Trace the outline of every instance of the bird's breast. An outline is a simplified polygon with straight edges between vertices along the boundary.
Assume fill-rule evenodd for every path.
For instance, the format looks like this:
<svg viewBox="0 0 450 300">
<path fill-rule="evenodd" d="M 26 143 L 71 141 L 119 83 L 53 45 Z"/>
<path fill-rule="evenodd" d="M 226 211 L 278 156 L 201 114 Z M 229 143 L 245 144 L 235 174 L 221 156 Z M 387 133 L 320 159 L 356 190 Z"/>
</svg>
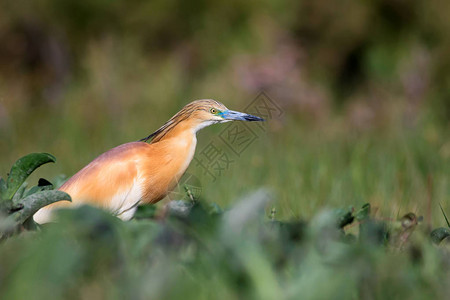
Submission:
<svg viewBox="0 0 450 300">
<path fill-rule="evenodd" d="M 188 167 L 194 155 L 196 146 L 196 139 L 195 134 L 193 136 L 163 141 L 153 144 L 153 150 L 149 158 L 143 163 L 142 174 L 145 179 L 143 182 L 144 195 L 142 199 L 143 203 L 153 203 L 157 202 L 166 196 L 176 185 Z"/>
</svg>

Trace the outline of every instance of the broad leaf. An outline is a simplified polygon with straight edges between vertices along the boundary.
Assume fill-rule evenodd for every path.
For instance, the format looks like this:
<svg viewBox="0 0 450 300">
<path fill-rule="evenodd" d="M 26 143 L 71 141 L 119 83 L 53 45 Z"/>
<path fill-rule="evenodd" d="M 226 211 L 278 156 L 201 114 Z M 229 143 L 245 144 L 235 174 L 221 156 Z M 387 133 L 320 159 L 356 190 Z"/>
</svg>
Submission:
<svg viewBox="0 0 450 300">
<path fill-rule="evenodd" d="M 367 203 L 363 205 L 361 209 L 357 211 L 354 215 L 357 220 L 360 221 L 361 221 L 367 218 L 370 214 L 371 207 L 369 203 Z"/>
<path fill-rule="evenodd" d="M 144 205 L 138 206 L 137 210 L 133 218 L 136 219 L 151 219 L 155 217 L 156 215 L 156 206 L 154 205 L 146 204 L 148 205 Z"/>
<path fill-rule="evenodd" d="M 6 193 L 7 187 L 6 183 L 4 179 L 0 177 L 0 202 L 3 198 L 3 195 Z"/>
<path fill-rule="evenodd" d="M 43 191 L 35 193 L 27 197 L 20 200 L 18 205 L 23 205 L 23 208 L 12 214 L 7 218 L 12 218 L 16 223 L 21 224 L 35 213 L 41 208 L 48 205 L 58 201 L 66 200 L 71 201 L 70 197 L 67 193 L 60 191 L 50 190 L 52 191 Z"/>
<path fill-rule="evenodd" d="M 54 188 L 53 184 L 45 179 L 41 178 L 40 177 L 38 184 L 38 186 L 35 186 L 26 191 L 23 196 L 26 197 L 33 194 L 37 192 L 48 190 L 53 190 Z M 16 196 L 13 197 L 16 198 Z"/>
<path fill-rule="evenodd" d="M 350 206 L 348 209 L 339 209 L 335 210 L 336 219 L 336 223 L 339 228 L 342 228 L 352 223 L 354 219 L 353 214 L 353 207 Z"/>
<path fill-rule="evenodd" d="M 11 199 L 15 193 L 23 183 L 26 179 L 35 169 L 44 164 L 51 162 L 56 162 L 56 158 L 52 155 L 47 153 L 33 153 L 23 157 L 16 161 L 12 167 L 7 180 L 7 187 L 6 191 L 3 195 L 4 200 Z"/>
<path fill-rule="evenodd" d="M 443 227 L 441 227 L 434 230 L 430 233 L 431 240 L 436 244 L 438 244 L 443 240 L 449 236 L 450 236 L 450 229 Z"/>
<path fill-rule="evenodd" d="M 24 197 L 26 189 L 28 186 L 27 182 L 24 182 L 15 193 L 12 198 L 12 203 L 17 203 L 21 200 L 20 199 Z"/>
</svg>

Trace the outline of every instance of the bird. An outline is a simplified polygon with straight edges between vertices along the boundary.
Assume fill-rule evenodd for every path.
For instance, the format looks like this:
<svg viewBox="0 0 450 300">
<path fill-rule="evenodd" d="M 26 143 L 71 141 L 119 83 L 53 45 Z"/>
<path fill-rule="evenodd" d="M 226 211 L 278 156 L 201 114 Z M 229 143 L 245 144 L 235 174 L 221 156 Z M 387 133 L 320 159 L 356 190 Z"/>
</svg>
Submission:
<svg viewBox="0 0 450 300">
<path fill-rule="evenodd" d="M 122 144 L 100 155 L 65 182 L 59 189 L 71 195 L 72 202 L 62 201 L 43 207 L 34 214 L 33 218 L 36 223 L 40 224 L 52 222 L 54 218 L 54 211 L 63 207 L 74 207 L 85 204 L 96 206 L 108 211 L 124 221 L 131 220 L 140 204 L 153 204 L 163 199 L 169 192 L 173 190 L 193 159 L 197 142 L 196 133 L 203 128 L 214 124 L 235 121 L 264 121 L 264 119 L 250 114 L 230 110 L 220 102 L 210 99 L 194 100 L 185 106 L 158 129 L 146 137 L 138 141 Z"/>
</svg>

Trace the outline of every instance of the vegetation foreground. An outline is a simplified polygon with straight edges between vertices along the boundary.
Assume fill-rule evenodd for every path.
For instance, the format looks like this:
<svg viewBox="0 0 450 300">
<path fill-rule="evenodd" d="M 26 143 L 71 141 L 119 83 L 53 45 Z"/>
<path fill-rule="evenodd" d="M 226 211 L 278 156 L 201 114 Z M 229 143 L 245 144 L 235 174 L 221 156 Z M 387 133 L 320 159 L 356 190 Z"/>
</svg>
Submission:
<svg viewBox="0 0 450 300">
<path fill-rule="evenodd" d="M 0 145 L 0 203 L 0 299 L 406 299 L 448 299 L 450 292 L 449 250 L 450 182 L 450 34 L 450 1 L 272 1 L 151 1 L 106 1 L 0 1 Z M 247 148 L 231 148 L 225 126 L 213 126 L 199 133 L 196 159 L 187 170 L 200 185 L 201 193 L 181 188 L 168 207 L 166 199 L 153 207 L 143 207 L 135 219 L 127 223 L 90 206 L 61 212 L 59 222 L 38 228 L 29 217 L 47 203 L 69 199 L 69 195 L 55 191 L 62 179 L 43 180 L 59 174 L 73 174 L 101 153 L 120 144 L 144 138 L 190 99 L 213 98 L 242 111 L 270 100 L 279 110 L 265 110 L 265 124 L 251 129 L 245 137 Z M 199 163 L 212 146 L 231 159 L 223 172 L 211 162 L 205 170 Z M 6 175 L 12 162 L 29 152 L 51 152 L 63 163 L 42 168 L 27 177 L 36 167 L 56 160 L 51 154 L 36 154 L 22 158 Z"/>
<path fill-rule="evenodd" d="M 264 211 L 274 199 L 269 190 L 259 189 L 238 201 L 229 209 L 223 210 L 217 205 L 195 198 L 186 185 L 187 200 L 172 201 L 163 209 L 157 210 L 155 206 L 142 206 L 133 221 L 124 222 L 96 208 L 86 206 L 60 212 L 56 223 L 36 228 L 29 216 L 40 207 L 54 201 L 68 199 L 68 194 L 51 190 L 54 185 L 42 178 L 38 186 L 27 189 L 24 183 L 27 176 L 42 164 L 54 161 L 54 157 L 47 154 L 31 154 L 19 160 L 12 168 L 6 181 L 1 182 L 2 221 L 1 226 L 3 239 L 0 245 L 0 294 L 2 299 L 190 299 L 350 299 L 444 299 L 450 290 L 450 229 L 443 227 L 430 231 L 420 216 L 410 213 L 397 220 L 382 219 L 374 216 L 370 204 L 357 208 L 352 207 L 321 211 L 308 222 L 295 221 L 285 222 L 277 221 L 275 209 L 267 216 Z M 450 228 L 446 214 L 441 212 Z"/>
</svg>

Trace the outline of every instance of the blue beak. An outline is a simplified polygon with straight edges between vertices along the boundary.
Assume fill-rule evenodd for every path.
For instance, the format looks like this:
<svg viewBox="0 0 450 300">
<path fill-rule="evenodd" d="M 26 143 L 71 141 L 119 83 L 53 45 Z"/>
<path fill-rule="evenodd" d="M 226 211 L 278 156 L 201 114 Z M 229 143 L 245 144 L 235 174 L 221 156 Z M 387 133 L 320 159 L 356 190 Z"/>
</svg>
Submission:
<svg viewBox="0 0 450 300">
<path fill-rule="evenodd" d="M 259 117 L 244 113 L 228 110 L 223 112 L 222 111 L 221 116 L 226 120 L 231 120 L 250 121 L 264 121 L 264 119 Z"/>
</svg>

